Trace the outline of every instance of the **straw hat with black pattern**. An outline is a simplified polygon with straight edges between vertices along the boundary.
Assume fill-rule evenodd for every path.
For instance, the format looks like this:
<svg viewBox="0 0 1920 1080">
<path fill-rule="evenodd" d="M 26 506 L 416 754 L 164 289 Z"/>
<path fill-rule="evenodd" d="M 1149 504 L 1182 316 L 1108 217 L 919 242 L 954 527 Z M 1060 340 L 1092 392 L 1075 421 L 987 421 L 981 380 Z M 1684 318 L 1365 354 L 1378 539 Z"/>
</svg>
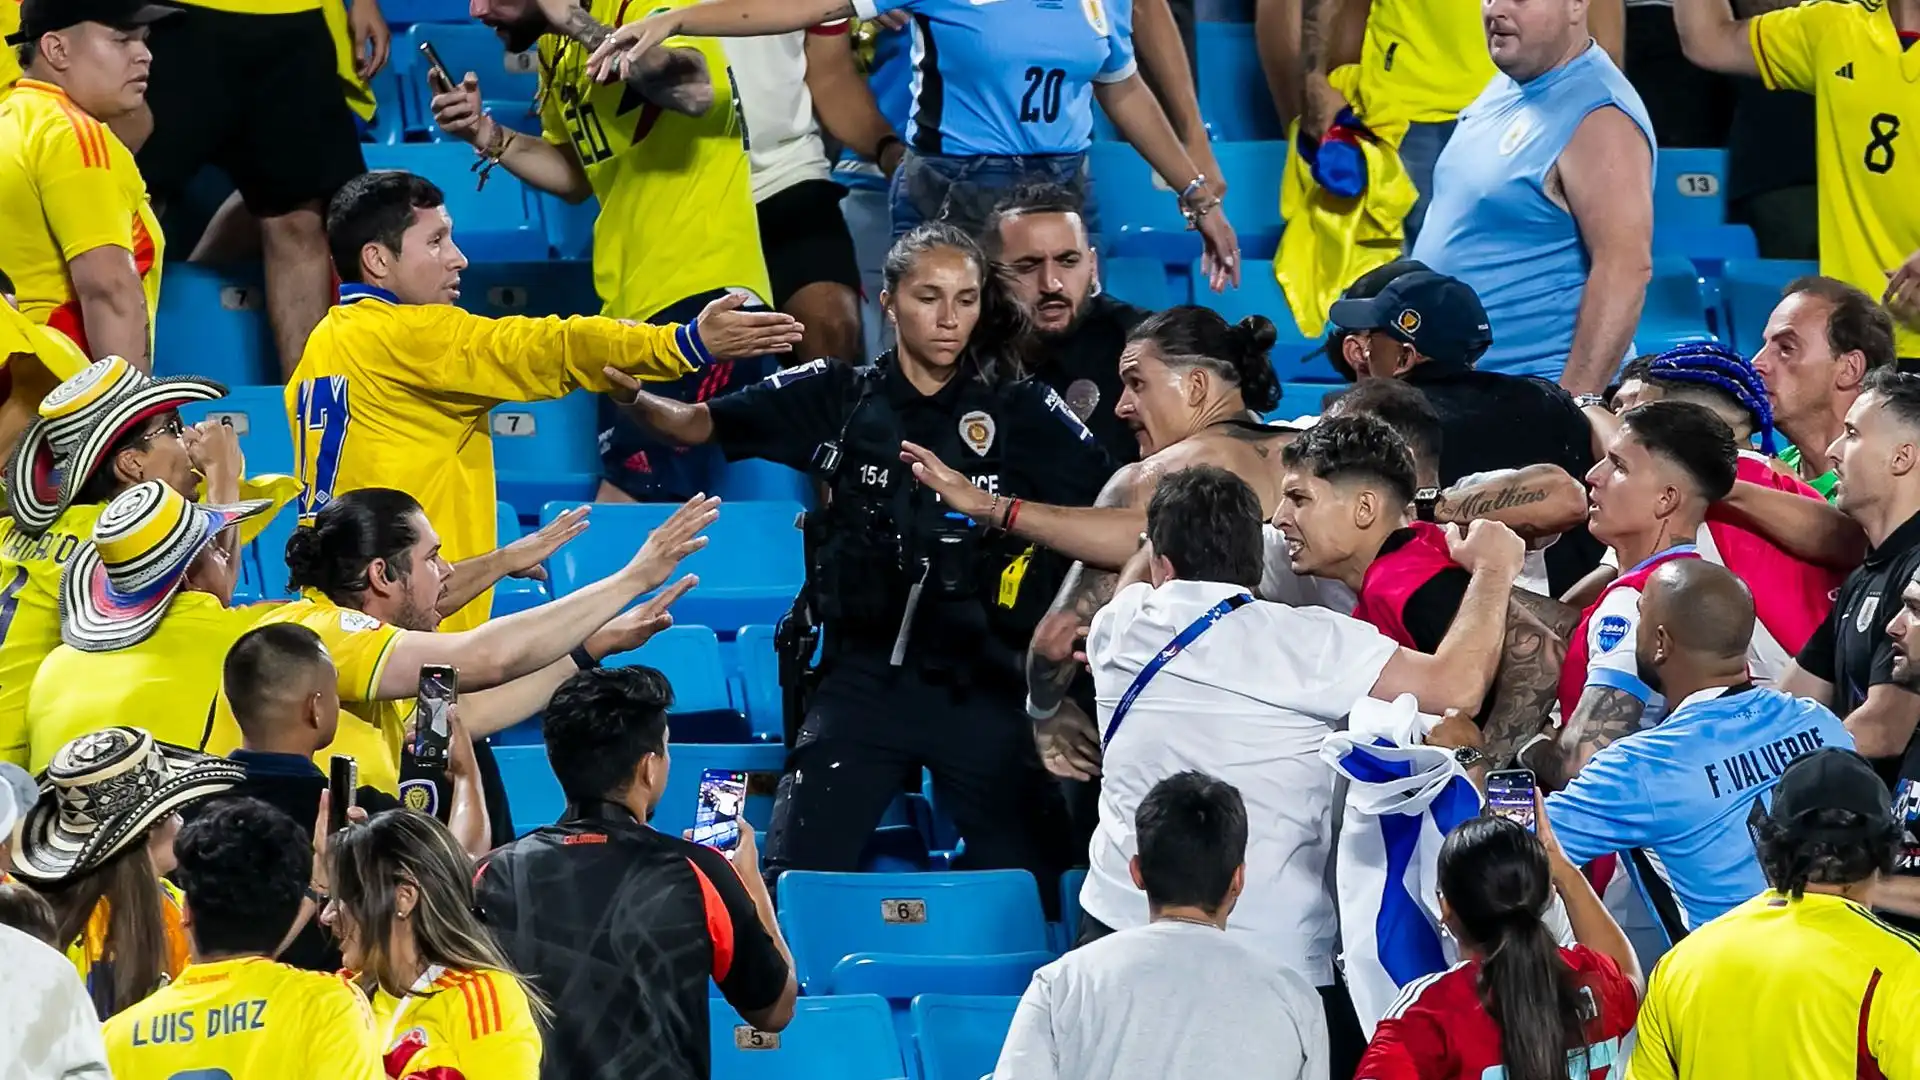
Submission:
<svg viewBox="0 0 1920 1080">
<path fill-rule="evenodd" d="M 154 480 L 135 485 L 109 502 L 94 527 L 91 539 L 79 546 L 62 572 L 60 606 L 62 639 L 69 645 L 84 652 L 107 652 L 135 645 L 153 634 L 196 557 L 227 527 L 268 510 L 273 504 L 267 500 L 254 500 L 229 506 L 211 506 L 190 502 L 165 482 Z"/>
<path fill-rule="evenodd" d="M 229 760 L 158 742 L 145 729 L 113 727 L 74 738 L 57 752 L 42 777 L 39 798 L 19 824 L 13 853 L 14 875 L 34 885 L 53 885 L 91 872 L 134 843 L 142 842 L 147 831 L 185 804 L 228 789 L 245 778 L 245 769 Z"/>
<path fill-rule="evenodd" d="M 117 355 L 93 363 L 49 393 L 39 406 L 39 418 L 25 430 L 6 469 L 7 496 L 18 530 L 35 537 L 45 532 L 71 504 L 120 439 L 150 418 L 190 403 L 224 398 L 227 389 L 220 383 L 191 376 L 151 378 Z"/>
</svg>

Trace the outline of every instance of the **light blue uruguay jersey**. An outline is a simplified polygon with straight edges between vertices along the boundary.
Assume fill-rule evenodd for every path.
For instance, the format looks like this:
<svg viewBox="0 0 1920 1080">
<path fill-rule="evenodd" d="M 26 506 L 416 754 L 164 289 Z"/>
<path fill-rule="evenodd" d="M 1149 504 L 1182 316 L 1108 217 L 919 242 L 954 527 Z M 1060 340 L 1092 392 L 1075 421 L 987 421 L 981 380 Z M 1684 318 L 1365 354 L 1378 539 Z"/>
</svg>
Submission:
<svg viewBox="0 0 1920 1080">
<path fill-rule="evenodd" d="M 1630 735 L 1598 752 L 1563 791 L 1549 795 L 1544 805 L 1555 836 L 1575 865 L 1635 848 L 1647 849 L 1660 863 L 1690 930 L 1760 894 L 1767 886 L 1746 824 L 1756 798 L 1769 805 L 1771 790 L 1790 761 L 1825 745 L 1853 749 L 1853 740 L 1838 717 L 1821 704 L 1752 685 L 1728 690 L 1717 688 L 1689 696 L 1657 726 Z"/>
<path fill-rule="evenodd" d="M 1093 83 L 1124 81 L 1136 68 L 1131 38 L 1131 0 L 854 0 L 857 14 L 868 19 L 895 9 L 909 13 L 912 106 L 907 139 L 918 153 L 953 157 L 1051 155 L 1083 153 L 1091 142 Z"/>
</svg>

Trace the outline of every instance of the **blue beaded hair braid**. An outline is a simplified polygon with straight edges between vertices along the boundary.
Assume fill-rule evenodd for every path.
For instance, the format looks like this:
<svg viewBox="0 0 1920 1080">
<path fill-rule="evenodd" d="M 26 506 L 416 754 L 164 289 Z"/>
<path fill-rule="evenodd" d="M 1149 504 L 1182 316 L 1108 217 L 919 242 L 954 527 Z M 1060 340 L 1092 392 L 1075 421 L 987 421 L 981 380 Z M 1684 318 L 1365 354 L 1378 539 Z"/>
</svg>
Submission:
<svg viewBox="0 0 1920 1080">
<path fill-rule="evenodd" d="M 1776 450 L 1773 417 L 1765 386 L 1750 362 L 1726 346 L 1711 342 L 1695 342 L 1681 345 L 1660 353 L 1654 360 L 1647 374 L 1656 381 L 1692 383 L 1711 386 L 1727 394 L 1754 417 L 1762 452 L 1771 456 Z"/>
</svg>

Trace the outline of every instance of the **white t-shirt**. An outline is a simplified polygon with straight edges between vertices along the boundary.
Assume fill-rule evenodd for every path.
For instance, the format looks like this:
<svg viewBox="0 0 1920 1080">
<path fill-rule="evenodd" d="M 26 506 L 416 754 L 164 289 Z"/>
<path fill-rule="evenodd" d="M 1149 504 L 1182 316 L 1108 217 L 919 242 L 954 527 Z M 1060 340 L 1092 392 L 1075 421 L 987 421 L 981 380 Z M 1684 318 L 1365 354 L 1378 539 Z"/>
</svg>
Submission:
<svg viewBox="0 0 1920 1080">
<path fill-rule="evenodd" d="M 1291 568 L 1290 551 L 1284 534 L 1269 523 L 1263 528 L 1263 545 L 1264 553 L 1262 582 L 1256 592 L 1260 599 L 1300 607 L 1318 607 L 1350 615 L 1357 605 L 1357 597 L 1341 582 L 1309 575 L 1296 574 Z"/>
<path fill-rule="evenodd" d="M 721 39 L 729 60 L 746 125 L 753 196 L 756 204 L 804 180 L 829 178 L 830 166 L 814 115 L 812 99 L 806 83 L 805 40 L 809 31 L 797 31 L 779 35 Z M 820 28 L 845 33 L 843 20 Z"/>
<path fill-rule="evenodd" d="M 0 1012 L 0 1079 L 110 1080 L 100 1021 L 77 972 L 66 955 L 7 925 L 0 928 Z"/>
<path fill-rule="evenodd" d="M 1136 851 L 1133 822 L 1140 803 L 1157 782 L 1183 770 L 1198 770 L 1232 784 L 1242 793 L 1249 821 L 1245 889 L 1228 925 L 1252 947 L 1322 986 L 1331 984 L 1338 915 L 1324 875 L 1332 844 L 1334 775 L 1318 756 L 1327 734 L 1373 686 L 1399 646 L 1371 626 L 1335 612 L 1256 600 L 1224 616 L 1162 669 L 1135 700 L 1103 757 L 1099 820 L 1090 847 L 1090 870 L 1080 898 L 1084 912 L 1114 929 L 1143 926 L 1149 921 L 1145 896 L 1131 881 L 1129 863 Z M 1156 589 L 1144 582 L 1127 586 L 1093 618 L 1088 639 L 1100 730 L 1104 733 L 1119 699 L 1148 661 L 1212 606 L 1243 590 L 1225 583 L 1174 580 Z"/>
<path fill-rule="evenodd" d="M 1167 920 L 1117 933 L 1071 952 L 1036 972 L 1019 1004 L 992 1080 L 1217 1080 L 1258 1077 L 1262 1080 L 1321 1080 L 1328 1074 L 1328 1037 L 1322 1003 L 1316 991 L 1296 972 L 1274 964 L 1212 927 Z"/>
</svg>

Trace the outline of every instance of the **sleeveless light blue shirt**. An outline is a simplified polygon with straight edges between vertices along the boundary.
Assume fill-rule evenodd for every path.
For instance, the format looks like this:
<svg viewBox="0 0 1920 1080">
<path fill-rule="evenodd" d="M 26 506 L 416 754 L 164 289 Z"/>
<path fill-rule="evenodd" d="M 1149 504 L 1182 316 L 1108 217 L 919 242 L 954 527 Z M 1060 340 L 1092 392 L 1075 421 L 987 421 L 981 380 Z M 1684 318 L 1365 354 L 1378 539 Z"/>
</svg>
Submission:
<svg viewBox="0 0 1920 1080">
<path fill-rule="evenodd" d="M 1590 261 L 1572 215 L 1548 198 L 1547 176 L 1582 121 L 1591 111 L 1611 105 L 1629 115 L 1655 148 L 1653 128 L 1641 98 L 1599 45 L 1592 45 L 1567 64 L 1523 84 L 1500 73 L 1460 116 L 1458 126 L 1435 165 L 1432 202 L 1411 255 L 1437 272 L 1460 278 L 1476 289 L 1488 313 L 1493 343 L 1476 365 L 1477 369 L 1558 379 L 1566 364 Z"/>
</svg>

